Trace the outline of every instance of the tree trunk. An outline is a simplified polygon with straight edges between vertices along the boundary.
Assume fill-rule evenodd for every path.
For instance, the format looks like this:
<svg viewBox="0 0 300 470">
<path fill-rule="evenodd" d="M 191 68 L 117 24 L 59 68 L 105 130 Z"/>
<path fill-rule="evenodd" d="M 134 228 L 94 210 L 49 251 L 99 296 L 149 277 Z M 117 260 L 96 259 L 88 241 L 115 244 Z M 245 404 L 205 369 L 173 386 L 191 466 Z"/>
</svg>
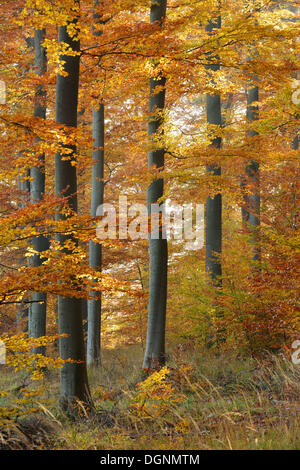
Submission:
<svg viewBox="0 0 300 470">
<path fill-rule="evenodd" d="M 149 237 L 150 266 L 148 320 L 146 347 L 143 365 L 144 369 L 154 368 L 165 364 L 165 334 L 166 312 L 167 290 L 167 276 L 168 254 L 167 241 L 164 237 L 163 228 L 160 227 L 158 240 L 153 238 L 151 233 Z M 150 79 L 150 87 L 149 110 L 150 114 L 164 109 L 165 103 L 165 87 L 166 81 L 165 77 L 154 77 Z M 150 221 L 153 210 L 151 204 L 157 204 L 157 201 L 163 196 L 164 184 L 163 178 L 156 178 L 148 188 L 147 195 L 148 214 Z M 153 23 L 157 22 L 162 23 L 166 15 L 167 0 L 152 0 L 150 15 L 150 22 Z M 164 157 L 165 151 L 163 148 L 148 152 L 148 168 L 164 169 Z M 148 135 L 151 140 L 162 124 L 161 117 L 156 114 L 155 116 L 150 116 L 148 124 Z M 158 93 L 154 93 L 156 86 L 163 87 Z"/>
<path fill-rule="evenodd" d="M 91 216 L 95 217 L 98 206 L 103 205 L 104 195 L 104 111 L 104 106 L 101 102 L 99 109 L 93 109 L 93 133 L 94 145 L 99 148 L 93 152 L 93 158 L 94 162 L 92 172 L 92 189 L 91 212 Z M 87 352 L 87 357 L 88 365 L 100 367 L 100 349 L 101 319 L 101 297 L 98 295 L 88 301 L 88 329 Z M 98 270 L 102 269 L 102 245 L 91 241 L 89 247 L 89 260 L 90 266 Z"/>
<path fill-rule="evenodd" d="M 93 152 L 92 185 L 91 210 L 91 216 L 96 217 L 97 208 L 103 204 L 104 200 L 104 134 L 105 130 L 104 113 L 104 105 L 101 101 L 98 108 L 93 110 L 93 136 L 94 146 L 98 148 Z M 99 367 L 101 362 L 101 309 L 102 305 L 101 292 L 96 295 L 92 293 L 91 298 L 88 302 L 88 319 L 87 360 L 89 366 Z M 89 265 L 100 272 L 102 269 L 102 246 L 101 244 L 90 241 L 89 248 Z M 100 14 L 96 11 L 93 16 L 96 23 L 102 23 L 102 13 Z M 102 35 L 102 30 L 94 30 L 95 38 Z M 97 9 L 99 1 L 95 0 L 94 4 Z"/>
<path fill-rule="evenodd" d="M 17 323 L 17 331 L 27 333 L 30 331 L 30 326 L 31 308 L 29 303 L 19 303 L 16 317 Z M 20 206 L 24 208 L 28 200 L 27 195 L 30 196 L 30 169 L 25 169 L 24 173 L 18 177 L 18 189 L 24 192 L 24 199 Z M 34 37 L 28 37 L 25 39 L 26 45 L 29 49 L 33 49 L 34 45 Z M 23 256 L 18 260 L 18 264 L 21 265 L 29 262 Z M 31 64 L 26 68 L 26 73 L 31 69 Z"/>
<path fill-rule="evenodd" d="M 61 403 L 63 408 L 72 407 L 73 402 L 77 399 L 85 403 L 90 403 L 90 394 L 88 384 L 84 343 L 82 317 L 82 304 L 81 299 L 58 296 L 58 311 L 59 333 L 69 335 L 64 338 L 60 338 L 60 356 L 64 359 L 71 359 L 79 362 L 66 363 L 61 370 Z M 57 122 L 68 126 L 77 127 L 77 117 L 79 74 L 79 55 L 71 56 L 66 55 L 59 58 L 64 61 L 64 68 L 68 75 L 64 76 L 58 74 L 56 89 L 56 118 Z M 77 176 L 76 167 L 72 165 L 70 160 L 62 160 L 63 154 L 57 153 L 55 160 L 55 188 L 58 195 L 64 194 L 68 198 L 71 209 L 77 212 Z M 60 26 L 59 31 L 59 42 L 67 44 L 71 50 L 78 52 L 80 47 L 78 39 L 69 37 L 67 26 Z M 61 235 L 57 238 L 61 244 L 69 240 L 77 242 L 69 235 Z M 69 150 L 76 152 L 76 146 L 69 146 Z M 72 26 L 77 27 L 77 20 L 73 19 Z M 57 214 L 58 219 L 62 218 L 62 214 Z"/>
<path fill-rule="evenodd" d="M 27 333 L 30 329 L 30 325 L 31 309 L 30 304 L 21 302 L 18 305 L 16 317 L 17 328 L 17 332 L 22 332 Z M 25 174 L 18 178 L 18 189 L 24 192 L 24 200 L 19 206 L 25 208 L 27 199 L 27 195 L 30 191 L 30 185 L 29 178 L 30 174 L 29 170 L 26 170 Z M 22 255 L 18 260 L 18 264 L 21 266 L 27 263 L 27 259 Z"/>
<path fill-rule="evenodd" d="M 36 338 L 46 335 L 46 293 L 34 292 L 32 296 L 33 302 L 31 308 L 29 336 Z M 40 165 L 32 168 L 30 172 L 31 179 L 30 186 L 30 194 L 32 202 L 38 202 L 42 200 L 45 192 L 45 155 L 39 155 Z M 40 77 L 46 73 L 47 67 L 46 51 L 42 44 L 45 38 L 45 29 L 35 31 L 34 41 L 35 55 L 35 64 L 36 72 Z M 46 119 L 46 93 L 43 86 L 38 86 L 35 95 L 34 116 L 42 119 Z M 47 238 L 43 236 L 39 236 L 34 238 L 32 242 L 34 250 L 39 253 L 33 256 L 32 261 L 32 266 L 38 267 L 42 264 L 43 260 L 41 253 L 49 248 L 49 243 Z M 45 346 L 34 348 L 34 354 L 45 354 Z"/>
<path fill-rule="evenodd" d="M 212 198 L 208 196 L 206 203 L 205 237 L 206 241 L 206 270 L 209 274 L 213 283 L 217 286 L 221 286 L 221 278 L 222 272 L 220 255 L 222 251 L 222 198 L 221 194 L 217 194 Z M 206 113 L 207 123 L 220 127 L 222 126 L 221 99 L 218 93 L 213 95 L 206 95 Z M 207 165 L 206 170 L 209 175 L 217 176 L 221 176 L 221 167 L 214 165 Z M 209 33 L 212 33 L 213 29 L 221 27 L 221 18 L 219 17 L 214 21 L 210 21 L 206 28 Z M 213 72 L 218 71 L 221 66 L 217 63 L 205 66 L 212 75 L 213 82 Z M 221 147 L 221 137 L 214 137 L 210 145 L 218 149 Z M 210 59 L 217 59 L 215 56 Z"/>
<path fill-rule="evenodd" d="M 252 259 L 255 261 L 260 261 L 261 257 L 261 253 L 259 245 L 260 212 L 259 174 L 259 166 L 258 162 L 252 160 L 247 164 L 246 171 L 249 182 L 253 185 L 254 190 L 246 199 L 248 207 L 243 213 L 244 221 L 248 223 L 251 236 L 250 240 L 253 247 L 253 252 Z M 247 111 L 246 116 L 249 123 L 256 121 L 258 118 L 258 106 L 252 104 L 258 101 L 259 97 L 259 90 L 258 85 L 247 89 Z M 259 134 L 255 131 L 251 130 L 247 133 L 251 139 Z"/>
</svg>

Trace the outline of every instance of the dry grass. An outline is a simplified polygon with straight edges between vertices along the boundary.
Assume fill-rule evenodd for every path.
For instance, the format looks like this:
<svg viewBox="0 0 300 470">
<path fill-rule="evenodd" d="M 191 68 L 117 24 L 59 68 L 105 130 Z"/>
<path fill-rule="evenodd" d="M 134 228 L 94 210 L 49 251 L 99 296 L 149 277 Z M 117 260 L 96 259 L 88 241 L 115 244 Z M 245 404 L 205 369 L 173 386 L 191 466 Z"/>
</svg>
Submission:
<svg viewBox="0 0 300 470">
<path fill-rule="evenodd" d="M 189 450 L 214 449 L 300 449 L 299 412 L 300 367 L 283 356 L 268 356 L 260 361 L 250 358 L 240 358 L 224 355 L 217 357 L 191 349 L 181 354 L 174 354 L 169 364 L 170 368 L 166 383 L 176 399 L 151 401 L 150 393 L 149 400 L 154 408 L 147 408 L 147 403 L 143 404 L 138 414 L 133 406 L 137 397 L 137 384 L 145 378 L 140 369 L 141 353 L 136 346 L 117 351 L 108 351 L 104 354 L 102 371 L 90 370 L 89 374 L 96 412 L 90 416 L 82 412 L 82 418 L 75 422 L 60 414 L 55 404 L 58 393 L 58 379 L 56 375 L 47 378 L 47 388 L 52 401 L 37 418 L 40 424 L 34 428 L 40 430 L 30 438 L 30 427 L 24 433 L 24 422 L 18 423 L 18 430 L 12 428 L 10 440 L 7 434 L 3 441 L 12 448 L 91 449 L 148 449 L 162 450 L 167 449 Z M 25 434 L 24 445 L 20 448 L 20 442 L 16 442 L 18 431 Z M 43 429 L 47 429 L 47 436 L 43 439 Z"/>
</svg>

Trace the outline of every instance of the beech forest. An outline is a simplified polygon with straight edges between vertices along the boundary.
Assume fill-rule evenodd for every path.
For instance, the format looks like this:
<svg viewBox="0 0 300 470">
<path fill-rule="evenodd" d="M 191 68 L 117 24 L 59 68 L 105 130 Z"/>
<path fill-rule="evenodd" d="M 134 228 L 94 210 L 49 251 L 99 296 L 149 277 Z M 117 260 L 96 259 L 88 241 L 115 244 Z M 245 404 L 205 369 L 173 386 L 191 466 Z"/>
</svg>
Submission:
<svg viewBox="0 0 300 470">
<path fill-rule="evenodd" d="M 200 452 L 210 450 L 300 450 L 300 427 L 299 200 L 300 34 L 299 1 L 249 0 L 0 0 L 0 450 L 68 451 L 111 451 L 100 464 L 121 464 L 113 452 L 145 451 L 170 452 L 195 451 Z M 148 463 L 163 463 L 148 455 Z"/>
</svg>

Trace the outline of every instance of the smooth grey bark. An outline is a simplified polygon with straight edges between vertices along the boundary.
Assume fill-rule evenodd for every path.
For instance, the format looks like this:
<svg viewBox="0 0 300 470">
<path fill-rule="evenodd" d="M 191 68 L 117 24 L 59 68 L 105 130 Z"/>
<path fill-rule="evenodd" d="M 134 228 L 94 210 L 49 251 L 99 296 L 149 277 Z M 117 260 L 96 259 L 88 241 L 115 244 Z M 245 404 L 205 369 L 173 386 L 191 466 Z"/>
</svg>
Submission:
<svg viewBox="0 0 300 470">
<path fill-rule="evenodd" d="M 93 109 L 93 136 L 94 144 L 97 149 L 93 152 L 92 185 L 91 212 L 91 216 L 95 217 L 98 206 L 102 205 L 104 200 L 104 115 L 104 106 L 102 102 L 98 109 Z M 87 351 L 87 361 L 89 366 L 100 366 L 100 362 L 101 343 L 100 339 L 101 331 L 101 293 L 96 296 L 92 294 L 93 297 L 88 301 L 88 328 Z M 90 241 L 89 248 L 89 265 L 100 272 L 102 268 L 102 244 Z"/>
<path fill-rule="evenodd" d="M 254 191 L 245 198 L 248 207 L 242 211 L 243 221 L 248 224 L 250 231 L 250 241 L 253 246 L 253 252 L 252 259 L 255 261 L 260 261 L 261 257 L 261 251 L 259 245 L 260 212 L 260 194 L 259 187 L 260 183 L 259 176 L 259 163 L 251 159 L 246 167 L 246 173 L 249 181 L 253 185 Z M 252 86 L 247 91 L 247 107 L 246 118 L 249 123 L 253 122 L 257 120 L 259 111 L 258 106 L 253 104 L 259 100 L 259 90 L 258 86 Z M 254 130 L 249 130 L 248 134 L 250 138 L 253 138 L 259 134 Z"/>
<path fill-rule="evenodd" d="M 63 359 L 71 359 L 79 362 L 66 363 L 61 370 L 61 385 L 60 390 L 61 404 L 64 409 L 71 407 L 75 399 L 90 404 L 90 395 L 88 383 L 84 342 L 82 316 L 82 304 L 81 299 L 58 296 L 58 312 L 59 334 L 65 333 L 69 336 L 59 339 L 60 355 Z M 79 75 L 79 68 L 80 62 L 79 55 L 73 56 L 65 55 L 60 58 L 64 63 L 64 68 L 68 75 L 64 76 L 58 74 L 56 88 L 56 121 L 67 126 L 77 127 L 77 118 Z M 63 195 L 68 198 L 69 205 L 73 211 L 77 212 L 77 174 L 76 167 L 71 164 L 70 160 L 62 160 L 62 153 L 57 153 L 55 159 L 55 190 L 58 195 Z M 80 46 L 79 41 L 69 36 L 66 26 L 60 26 L 59 31 L 59 41 L 67 44 L 74 52 L 79 52 Z M 78 243 L 73 237 L 66 235 L 59 235 L 58 239 L 61 244 L 68 240 Z M 72 152 L 76 152 L 76 146 L 68 146 Z M 73 27 L 78 26 L 76 17 L 73 21 Z M 57 219 L 62 219 L 62 215 L 57 212 Z"/>
<path fill-rule="evenodd" d="M 18 333 L 22 331 L 26 334 L 30 329 L 30 324 L 31 308 L 29 303 L 24 303 L 20 302 L 18 305 L 16 317 L 17 329 Z M 30 192 L 30 180 L 29 182 L 30 171 L 26 169 L 26 171 L 23 175 L 18 177 L 18 189 L 24 192 L 24 199 L 20 205 L 20 207 L 25 208 L 27 200 L 27 196 Z M 23 255 L 18 259 L 18 263 L 20 266 L 25 264 L 27 261 Z"/>
<path fill-rule="evenodd" d="M 294 150 L 298 150 L 299 146 L 299 137 L 300 136 L 296 135 L 293 140 L 292 145 L 292 149 Z"/>
<path fill-rule="evenodd" d="M 46 335 L 46 293 L 40 292 L 34 292 L 32 296 L 32 304 L 31 308 L 29 336 L 36 338 Z M 45 154 L 39 155 L 39 165 L 30 169 L 30 174 L 31 178 L 30 185 L 30 196 L 32 202 L 38 202 L 42 200 L 45 192 Z M 34 40 L 35 58 L 35 68 L 37 75 L 42 76 L 47 72 L 47 64 L 46 51 L 42 44 L 45 38 L 46 30 L 35 30 Z M 32 267 L 38 267 L 42 264 L 43 260 L 41 253 L 49 248 L 49 242 L 47 238 L 43 236 L 33 238 L 32 242 L 33 248 L 39 254 L 35 254 L 32 259 Z M 38 86 L 35 95 L 34 116 L 42 119 L 46 119 L 46 92 L 43 86 Z M 32 350 L 36 354 L 45 354 L 45 347 L 41 346 Z"/>
<path fill-rule="evenodd" d="M 31 308 L 29 303 L 23 303 L 21 302 L 18 306 L 16 317 L 17 329 L 18 332 L 22 331 L 26 333 L 30 331 L 30 320 Z M 24 208 L 29 198 L 27 197 L 30 193 L 30 170 L 26 169 L 23 174 L 18 177 L 18 189 L 24 192 L 24 199 L 20 205 L 20 207 Z M 34 41 L 33 37 L 25 37 L 26 46 L 30 49 L 34 49 Z M 23 256 L 17 261 L 19 265 L 26 264 L 27 260 L 26 261 Z M 26 69 L 26 71 L 29 71 L 31 67 L 31 63 Z"/>
<path fill-rule="evenodd" d="M 206 270 L 215 285 L 221 285 L 221 280 L 222 270 L 220 257 L 222 250 L 222 198 L 221 194 L 216 194 L 213 198 L 208 197 L 206 201 L 205 220 L 206 262 L 205 260 Z M 207 123 L 221 127 L 222 125 L 221 100 L 219 94 L 216 93 L 212 95 L 206 94 L 206 115 Z M 216 28 L 221 28 L 221 16 L 215 20 L 211 20 L 206 27 L 206 31 L 210 33 Z M 206 66 L 211 76 L 213 82 L 213 73 L 221 68 L 216 57 L 208 57 L 216 62 Z M 206 170 L 209 175 L 217 176 L 221 176 L 221 167 L 217 165 L 207 165 Z M 211 142 L 211 146 L 217 149 L 221 148 L 221 137 L 214 137 Z"/>
<path fill-rule="evenodd" d="M 146 345 L 143 367 L 145 369 L 151 369 L 165 364 L 165 329 L 166 319 L 167 285 L 168 253 L 167 241 L 164 235 L 163 227 L 160 227 L 158 239 L 154 239 L 150 233 L 149 240 L 150 268 L 149 291 L 148 318 L 148 323 Z M 163 110 L 165 106 L 165 87 L 166 81 L 165 77 L 151 77 L 150 82 L 149 113 Z M 163 196 L 164 186 L 163 178 L 157 177 L 148 188 L 147 193 L 147 197 L 148 215 L 151 221 L 152 204 L 157 204 L 157 201 Z M 166 15 L 167 0 L 152 0 L 150 14 L 150 22 L 153 23 L 157 22 L 162 23 Z M 163 169 L 165 149 L 162 148 L 148 152 L 148 168 L 152 168 Z M 148 135 L 150 139 L 158 130 L 162 124 L 161 117 L 157 116 L 150 116 L 148 123 Z M 158 93 L 154 93 L 156 86 L 162 87 Z"/>
<path fill-rule="evenodd" d="M 92 183 L 91 208 L 91 216 L 96 218 L 97 208 L 103 204 L 104 200 L 104 138 L 105 129 L 104 112 L 104 103 L 100 102 L 98 108 L 94 108 L 92 112 L 93 126 L 93 141 L 96 148 L 93 152 Z M 87 342 L 87 362 L 89 366 L 99 367 L 101 363 L 101 313 L 102 303 L 101 292 L 96 295 L 93 293 L 90 294 L 91 298 L 87 302 L 88 316 L 87 331 L 88 329 Z M 89 263 L 91 267 L 99 271 L 102 270 L 102 244 L 90 241 L 89 246 Z M 93 16 L 95 23 L 102 24 L 102 15 L 95 11 Z M 94 30 L 94 36 L 98 37 L 102 35 L 102 30 Z M 95 0 L 94 5 L 96 9 L 99 5 L 99 1 Z"/>
</svg>

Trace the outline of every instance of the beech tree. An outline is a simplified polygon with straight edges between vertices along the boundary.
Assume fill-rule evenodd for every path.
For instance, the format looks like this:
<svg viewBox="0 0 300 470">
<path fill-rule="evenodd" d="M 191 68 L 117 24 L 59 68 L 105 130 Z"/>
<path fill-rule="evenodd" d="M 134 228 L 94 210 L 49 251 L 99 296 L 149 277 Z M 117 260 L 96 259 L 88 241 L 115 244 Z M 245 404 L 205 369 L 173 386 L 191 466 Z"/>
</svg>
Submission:
<svg viewBox="0 0 300 470">
<path fill-rule="evenodd" d="M 46 299 L 47 297 L 45 292 L 34 292 L 32 296 L 32 301 L 30 319 L 30 324 L 29 335 L 36 338 L 46 335 Z M 39 165 L 31 168 L 30 173 L 31 180 L 30 183 L 30 197 L 33 202 L 37 202 L 42 200 L 45 193 L 45 155 L 43 152 L 39 157 Z M 42 76 L 46 73 L 47 65 L 46 51 L 43 45 L 46 33 L 45 29 L 35 30 L 34 40 L 35 62 L 35 70 L 38 76 Z M 37 252 L 32 258 L 32 266 L 36 267 L 41 266 L 43 259 L 41 253 L 49 248 L 49 240 L 44 236 L 33 237 L 33 249 Z M 34 116 L 42 119 L 46 119 L 46 94 L 45 89 L 42 85 L 38 85 L 35 94 Z M 45 347 L 40 347 L 34 351 L 37 353 L 45 353 Z"/>
<path fill-rule="evenodd" d="M 158 364 L 164 364 L 165 360 L 165 333 L 166 313 L 168 252 L 167 241 L 164 235 L 163 227 L 160 223 L 160 227 L 157 240 L 153 237 L 152 228 L 149 238 L 150 269 L 149 278 L 149 290 L 148 323 L 146 346 L 143 367 L 144 369 L 154 367 Z M 149 111 L 150 115 L 148 125 L 148 135 L 150 139 L 156 134 L 162 124 L 161 112 L 163 111 L 165 104 L 165 92 L 166 78 L 160 75 L 151 77 L 150 83 Z M 157 205 L 162 197 L 164 190 L 164 182 L 162 177 L 157 176 L 147 190 L 147 197 L 148 215 L 150 220 L 154 211 L 152 205 Z M 166 15 L 167 0 L 152 0 L 150 14 L 150 22 L 163 24 L 164 19 Z M 161 171 L 164 167 L 164 160 L 165 148 L 158 148 L 150 151 L 148 155 L 148 169 L 156 168 Z"/>
<path fill-rule="evenodd" d="M 222 251 L 222 197 L 220 193 L 212 197 L 208 197 L 206 202 L 205 219 L 206 269 L 215 285 L 220 285 L 222 272 L 220 255 Z M 206 117 L 208 125 L 215 126 L 213 132 L 215 134 L 211 140 L 211 146 L 217 149 L 221 149 L 221 138 L 218 134 L 218 129 L 220 129 L 222 124 L 221 103 L 221 99 L 218 93 L 206 94 Z M 208 55 L 208 60 L 212 62 L 206 67 L 213 83 L 214 72 L 220 70 L 220 65 L 216 56 Z M 221 17 L 219 16 L 214 20 L 210 20 L 205 30 L 210 34 L 213 34 L 214 30 L 221 28 Z M 221 176 L 221 166 L 212 164 L 206 167 L 207 174 L 214 176 Z"/>
<path fill-rule="evenodd" d="M 104 103 L 100 100 L 98 108 L 94 108 L 92 112 L 93 128 L 93 144 L 96 148 L 93 152 L 92 183 L 91 206 L 91 216 L 96 217 L 97 208 L 103 204 L 104 200 L 104 134 L 105 130 L 104 115 Z M 88 365 L 100 366 L 101 344 L 101 292 L 95 296 L 92 292 L 92 297 L 88 302 L 88 327 L 87 350 L 87 359 Z M 89 246 L 89 260 L 90 266 L 101 272 L 102 264 L 102 245 L 91 240 Z M 101 15 L 97 11 L 94 15 L 95 23 L 101 23 Z M 95 30 L 94 34 L 96 38 L 102 35 L 101 30 Z M 95 1 L 95 7 L 99 5 L 99 1 Z"/>
<path fill-rule="evenodd" d="M 248 209 L 245 215 L 245 219 L 249 225 L 251 236 L 251 243 L 253 246 L 253 261 L 259 261 L 261 257 L 258 236 L 259 238 L 260 216 L 260 204 L 259 181 L 259 162 L 252 160 L 247 164 L 246 171 L 249 181 L 253 189 L 247 197 L 247 201 Z M 250 124 L 258 120 L 258 111 L 259 90 L 258 86 L 251 86 L 247 91 L 247 110 L 246 114 L 248 123 Z M 258 135 L 257 131 L 250 129 L 248 135 L 250 139 L 254 138 Z"/>
<path fill-rule="evenodd" d="M 23 302 L 19 303 L 16 316 L 17 330 L 18 331 L 30 332 L 30 322 L 31 312 L 30 305 Z M 25 174 L 18 177 L 18 188 L 23 194 L 22 198 L 23 202 L 19 206 L 25 208 L 27 198 L 30 192 L 29 171 L 27 170 Z M 18 260 L 19 266 L 23 266 L 26 261 L 22 255 Z"/>
<path fill-rule="evenodd" d="M 60 358 L 69 359 L 76 362 L 66 362 L 61 371 L 61 402 L 63 407 L 68 407 L 76 398 L 87 404 L 90 400 L 90 396 L 87 376 L 86 361 L 83 332 L 82 311 L 82 303 L 80 299 L 73 297 L 66 297 L 59 295 L 58 300 L 58 312 L 59 334 L 68 335 L 60 338 Z M 63 55 L 59 58 L 64 64 L 64 70 L 68 75 L 58 73 L 56 88 L 56 121 L 66 126 L 77 127 L 77 115 L 79 76 L 80 57 L 79 59 L 80 44 L 77 36 L 78 12 L 76 10 L 73 21 L 68 21 L 67 26 L 59 26 L 59 43 L 68 45 L 71 55 Z M 76 167 L 72 162 L 76 154 L 76 145 L 65 146 L 66 153 L 58 152 L 55 158 L 55 189 L 57 194 L 68 198 L 68 203 L 73 212 L 77 213 L 77 176 Z M 65 246 L 64 250 L 68 250 L 67 244 L 77 244 L 77 240 L 71 235 L 59 235 L 58 239 L 61 245 Z M 65 216 L 57 212 L 57 220 Z M 79 8 L 79 4 L 75 1 L 75 5 Z"/>
</svg>

